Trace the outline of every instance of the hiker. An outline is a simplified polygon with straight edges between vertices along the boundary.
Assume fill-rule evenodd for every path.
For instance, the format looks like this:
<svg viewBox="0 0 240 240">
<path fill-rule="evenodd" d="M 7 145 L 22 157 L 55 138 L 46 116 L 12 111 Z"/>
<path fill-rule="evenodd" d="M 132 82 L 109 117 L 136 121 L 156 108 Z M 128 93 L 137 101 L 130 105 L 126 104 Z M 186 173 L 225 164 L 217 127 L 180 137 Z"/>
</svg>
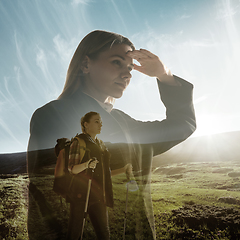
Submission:
<svg viewBox="0 0 240 240">
<path fill-rule="evenodd" d="M 78 135 L 77 137 L 82 139 L 86 144 L 83 151 L 85 151 L 84 156 L 82 156 L 80 143 L 75 137 L 75 139 L 70 146 L 69 159 L 69 171 L 76 176 L 76 180 L 73 185 L 74 193 L 76 197 L 70 201 L 70 215 L 67 239 L 70 240 L 79 239 L 81 235 L 83 226 L 84 212 L 86 201 L 88 202 L 87 207 L 87 211 L 98 238 L 99 239 L 109 239 L 110 235 L 109 232 L 107 207 L 113 207 L 113 198 L 111 176 L 109 161 L 109 153 L 103 142 L 95 136 L 101 132 L 102 124 L 101 118 L 99 114 L 95 112 L 89 112 L 82 117 L 81 120 L 82 134 Z M 89 175 L 92 175 L 90 189 L 90 196 L 86 195 L 87 193 L 86 188 L 82 186 L 84 180 L 89 178 Z M 122 172 L 126 172 L 127 165 L 122 168 Z M 94 169 L 94 173 L 89 171 Z M 117 173 L 120 173 L 119 169 Z"/>
<path fill-rule="evenodd" d="M 140 239 L 156 239 L 150 189 L 151 169 L 153 156 L 161 154 L 188 138 L 196 129 L 195 115 L 192 100 L 192 84 L 172 74 L 156 55 L 144 49 L 136 50 L 132 42 L 128 39 L 118 34 L 104 31 L 96 30 L 85 36 L 78 46 L 71 60 L 68 70 L 64 88 L 58 99 L 51 102 L 36 110 L 32 117 L 30 127 L 30 136 L 28 150 L 28 166 L 31 183 L 31 174 L 47 163 L 43 159 L 41 149 L 52 148 L 55 144 L 56 139 L 64 137 L 70 138 L 76 134 L 79 126 L 78 119 L 89 111 L 99 112 L 104 123 L 100 136 L 108 148 L 111 155 L 110 164 L 112 169 L 120 169 L 130 162 L 133 166 L 134 176 L 139 187 L 139 198 L 136 199 L 137 203 L 131 203 L 136 211 L 133 227 L 127 232 Z M 132 70 L 136 70 L 153 78 L 157 84 L 161 99 L 166 108 L 166 117 L 163 121 L 144 122 L 136 120 L 122 111 L 113 108 L 114 99 L 120 98 L 130 82 Z M 151 102 L 151 93 L 145 92 Z M 138 65 L 132 62 L 134 60 L 138 61 Z M 38 203 L 36 198 L 33 203 Z M 142 109 L 148 114 L 147 110 Z M 30 201 L 34 196 L 31 196 Z"/>
</svg>

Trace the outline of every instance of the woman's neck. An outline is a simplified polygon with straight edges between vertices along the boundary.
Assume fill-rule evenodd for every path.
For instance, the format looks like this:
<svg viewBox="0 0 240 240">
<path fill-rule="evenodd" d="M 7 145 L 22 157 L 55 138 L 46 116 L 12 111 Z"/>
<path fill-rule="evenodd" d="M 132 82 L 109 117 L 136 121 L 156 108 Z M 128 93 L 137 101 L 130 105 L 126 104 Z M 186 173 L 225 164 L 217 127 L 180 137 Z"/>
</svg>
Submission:
<svg viewBox="0 0 240 240">
<path fill-rule="evenodd" d="M 88 134 L 95 142 L 96 138 L 96 134 L 85 133 Z"/>
<path fill-rule="evenodd" d="M 83 92 L 93 98 L 94 98 L 99 101 L 103 103 L 108 99 L 108 96 L 105 95 L 100 93 L 98 90 L 91 87 L 86 84 L 88 83 L 85 83 L 85 86 L 83 88 Z"/>
</svg>

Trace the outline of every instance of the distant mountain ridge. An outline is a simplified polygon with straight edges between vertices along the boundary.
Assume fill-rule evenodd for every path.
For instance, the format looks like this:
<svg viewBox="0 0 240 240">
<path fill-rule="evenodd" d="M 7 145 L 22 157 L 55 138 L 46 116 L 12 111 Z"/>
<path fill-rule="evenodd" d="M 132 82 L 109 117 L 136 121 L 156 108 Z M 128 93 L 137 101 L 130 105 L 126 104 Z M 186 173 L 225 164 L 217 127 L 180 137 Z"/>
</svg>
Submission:
<svg viewBox="0 0 240 240">
<path fill-rule="evenodd" d="M 20 153 L 0 154 L 0 174 L 11 174 L 26 173 L 27 171 L 27 162 L 26 158 L 27 156 L 27 152 L 20 152 Z M 50 149 L 39 150 L 38 153 L 40 156 L 42 160 L 41 162 L 44 164 L 45 163 L 49 164 L 48 165 L 56 163 L 56 157 L 54 152 L 54 148 Z"/>
<path fill-rule="evenodd" d="M 188 139 L 182 143 L 176 146 L 169 151 L 161 155 L 154 157 L 153 168 L 159 165 L 166 164 L 174 162 L 178 163 L 183 162 L 206 162 L 229 161 L 240 161 L 240 130 L 235 132 L 229 132 L 198 137 Z"/>
<path fill-rule="evenodd" d="M 205 136 L 190 138 L 173 148 L 167 152 L 161 155 L 154 157 L 153 166 L 154 168 L 162 165 L 174 162 L 178 163 L 185 162 L 205 162 L 228 161 L 240 161 L 240 131 L 235 132 L 231 132 L 216 134 L 209 136 Z M 26 152 L 19 152 L 21 153 L 0 154 L 0 174 L 27 173 Z M 41 150 L 39 151 L 44 163 L 52 164 L 56 162 L 56 158 L 54 154 L 54 149 L 47 149 L 45 150 Z"/>
</svg>

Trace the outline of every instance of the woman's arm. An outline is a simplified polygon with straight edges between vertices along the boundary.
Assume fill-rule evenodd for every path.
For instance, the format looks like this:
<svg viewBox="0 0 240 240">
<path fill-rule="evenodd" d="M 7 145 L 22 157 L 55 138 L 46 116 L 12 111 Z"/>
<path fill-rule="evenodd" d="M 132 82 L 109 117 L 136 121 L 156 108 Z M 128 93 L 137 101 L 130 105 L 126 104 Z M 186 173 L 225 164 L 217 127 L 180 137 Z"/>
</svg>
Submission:
<svg viewBox="0 0 240 240">
<path fill-rule="evenodd" d="M 75 139 L 72 143 L 70 147 L 69 156 L 69 162 L 68 167 L 70 172 L 74 174 L 77 174 L 89 168 L 94 169 L 96 168 L 96 164 L 98 163 L 98 160 L 95 160 L 91 159 L 86 162 L 82 163 L 81 162 L 84 156 L 86 147 L 82 145 L 84 145 L 82 141 L 85 141 L 81 139 L 79 140 Z"/>
<path fill-rule="evenodd" d="M 72 172 L 70 173 L 77 174 L 87 169 L 88 167 L 88 163 L 90 162 L 83 162 L 85 163 L 78 164 L 73 166 L 72 169 L 68 169 Z"/>
<path fill-rule="evenodd" d="M 126 173 L 129 175 L 132 174 L 132 164 L 126 164 L 125 166 L 119 169 L 111 170 L 111 176 L 114 176 L 119 174 Z"/>
<path fill-rule="evenodd" d="M 94 169 L 95 169 L 97 164 L 100 161 L 91 159 L 88 161 L 80 164 L 74 165 L 71 171 L 73 174 L 77 174 L 89 168 Z"/>
<path fill-rule="evenodd" d="M 172 76 L 182 85 L 178 87 L 172 86 L 162 83 L 158 80 L 158 85 L 160 93 L 161 99 L 166 108 L 166 118 L 161 121 L 150 121 L 144 122 L 135 120 L 128 115 L 121 111 L 116 109 L 112 110 L 111 115 L 113 115 L 115 119 L 117 119 L 119 123 L 122 127 L 122 129 L 126 129 L 126 133 L 131 137 L 132 143 L 151 145 L 153 151 L 153 155 L 157 155 L 162 153 L 168 150 L 177 144 L 183 141 L 191 135 L 195 131 L 196 127 L 196 122 L 194 110 L 192 100 L 192 95 L 193 85 L 182 79 L 175 76 Z"/>
</svg>

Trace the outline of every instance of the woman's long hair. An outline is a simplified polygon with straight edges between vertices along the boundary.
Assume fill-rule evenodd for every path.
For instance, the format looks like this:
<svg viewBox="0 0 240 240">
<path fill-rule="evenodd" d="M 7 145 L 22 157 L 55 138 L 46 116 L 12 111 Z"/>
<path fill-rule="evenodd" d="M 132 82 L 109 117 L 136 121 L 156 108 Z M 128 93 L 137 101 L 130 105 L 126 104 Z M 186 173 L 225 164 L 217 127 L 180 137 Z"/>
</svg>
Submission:
<svg viewBox="0 0 240 240">
<path fill-rule="evenodd" d="M 97 58 L 100 53 L 110 48 L 115 44 L 125 44 L 130 46 L 134 51 L 135 48 L 132 42 L 127 38 L 115 33 L 100 30 L 96 30 L 91 32 L 82 39 L 77 48 L 72 58 L 67 72 L 66 81 L 63 90 L 58 99 L 63 99 L 61 98 L 69 97 L 79 89 L 84 80 L 84 75 L 81 69 L 84 60 L 87 55 L 91 59 Z"/>
</svg>

